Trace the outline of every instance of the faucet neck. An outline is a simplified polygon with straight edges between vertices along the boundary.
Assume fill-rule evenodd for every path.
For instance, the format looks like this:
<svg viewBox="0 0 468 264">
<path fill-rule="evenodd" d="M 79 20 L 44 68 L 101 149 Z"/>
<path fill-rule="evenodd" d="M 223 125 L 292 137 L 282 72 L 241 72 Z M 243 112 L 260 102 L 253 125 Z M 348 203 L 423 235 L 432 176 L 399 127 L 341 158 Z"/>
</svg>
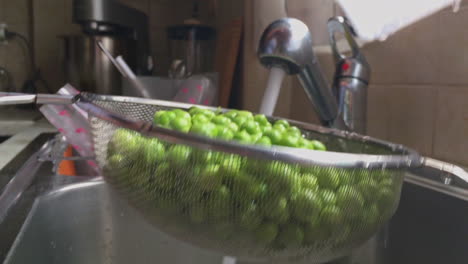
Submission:
<svg viewBox="0 0 468 264">
<path fill-rule="evenodd" d="M 328 26 L 330 41 L 332 50 L 336 64 L 336 69 L 332 89 L 338 104 L 338 119 L 341 127 L 337 128 L 353 131 L 361 134 L 365 134 L 367 125 L 366 119 L 367 109 L 367 88 L 369 81 L 371 72 L 370 67 L 365 57 L 360 51 L 358 46 L 354 38 L 355 34 L 353 29 L 343 17 L 334 17 L 329 20 Z M 351 55 L 347 55 L 340 53 L 337 46 L 336 33 L 343 34 L 351 51 Z"/>
<path fill-rule="evenodd" d="M 314 107 L 321 122 L 323 126 L 331 126 L 334 122 L 338 115 L 338 107 L 337 102 L 327 81 L 326 81 L 318 63 L 318 61 L 314 60 L 304 66 L 301 70 L 298 75 L 299 80 L 307 95 Z"/>
<path fill-rule="evenodd" d="M 347 129 L 362 134 L 366 134 L 367 120 L 367 90 L 370 73 L 370 68 L 367 62 L 354 58 L 346 58 L 338 61 L 332 89 L 338 104 L 338 119 L 342 120 Z"/>
</svg>

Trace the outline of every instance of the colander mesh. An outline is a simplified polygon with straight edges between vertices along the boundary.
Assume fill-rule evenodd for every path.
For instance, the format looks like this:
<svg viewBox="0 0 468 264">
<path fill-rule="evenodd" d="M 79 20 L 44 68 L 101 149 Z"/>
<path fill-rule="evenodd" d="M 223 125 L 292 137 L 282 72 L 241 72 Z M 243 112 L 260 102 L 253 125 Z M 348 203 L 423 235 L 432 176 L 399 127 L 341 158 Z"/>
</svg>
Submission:
<svg viewBox="0 0 468 264">
<path fill-rule="evenodd" d="M 306 259 L 315 262 L 323 262 L 344 255 L 370 238 L 393 214 L 398 204 L 403 178 L 403 170 L 393 169 L 346 169 L 330 167 L 306 166 L 270 160 L 256 159 L 177 144 L 172 144 L 156 138 L 149 138 L 121 128 L 93 116 L 91 122 L 95 143 L 96 156 L 106 179 L 116 189 L 152 223 L 163 231 L 181 240 L 203 248 L 244 259 L 277 262 Z M 123 102 L 103 101 L 93 102 L 107 109 L 128 118 L 151 122 L 155 112 L 169 107 Z M 320 139 L 332 150 L 356 153 L 386 153 L 390 151 L 364 142 L 329 137 L 313 131 L 302 131 L 311 139 Z"/>
</svg>

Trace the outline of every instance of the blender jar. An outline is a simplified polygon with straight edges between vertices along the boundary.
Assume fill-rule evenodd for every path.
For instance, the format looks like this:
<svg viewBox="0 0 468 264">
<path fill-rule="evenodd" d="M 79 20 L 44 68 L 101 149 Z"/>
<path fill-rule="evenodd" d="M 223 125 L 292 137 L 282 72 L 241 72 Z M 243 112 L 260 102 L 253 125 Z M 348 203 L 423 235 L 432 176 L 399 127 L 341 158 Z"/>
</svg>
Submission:
<svg viewBox="0 0 468 264">
<path fill-rule="evenodd" d="M 169 41 L 169 45 L 171 60 L 171 64 L 176 61 L 180 61 L 184 67 L 185 77 L 190 75 L 209 72 L 213 71 L 214 44 L 215 45 L 214 41 L 216 33 L 215 29 L 206 25 L 190 24 L 183 25 L 177 25 L 168 27 L 167 32 Z"/>
</svg>

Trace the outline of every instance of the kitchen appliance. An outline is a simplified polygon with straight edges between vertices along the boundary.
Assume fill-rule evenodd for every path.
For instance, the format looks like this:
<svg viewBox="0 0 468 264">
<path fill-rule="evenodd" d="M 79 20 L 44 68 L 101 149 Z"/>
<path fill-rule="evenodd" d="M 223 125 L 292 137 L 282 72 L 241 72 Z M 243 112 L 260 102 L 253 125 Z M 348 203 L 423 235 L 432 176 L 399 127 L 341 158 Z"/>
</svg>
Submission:
<svg viewBox="0 0 468 264">
<path fill-rule="evenodd" d="M 117 69 L 115 69 L 109 60 L 100 50 L 96 43 L 100 42 L 114 56 L 121 55 L 136 74 L 141 75 L 150 74 L 152 69 L 151 64 L 152 63 L 148 46 L 148 24 L 146 14 L 121 4 L 114 0 L 73 0 L 73 22 L 80 25 L 83 33 L 79 35 L 67 35 L 61 37 L 63 43 L 62 58 L 65 80 L 84 91 L 96 92 L 102 94 L 122 95 L 121 78 Z"/>
<path fill-rule="evenodd" d="M 169 45 L 171 60 L 178 69 L 182 69 L 183 67 L 184 76 L 190 76 L 193 74 L 200 74 L 209 72 L 213 72 L 214 68 L 214 41 L 216 32 L 214 28 L 205 25 L 197 24 L 184 24 L 167 27 L 167 34 L 169 41 Z"/>
<path fill-rule="evenodd" d="M 100 35 L 80 35 L 70 35 L 61 37 L 63 48 L 61 57 L 61 61 L 63 68 L 66 81 L 76 87 L 79 87 L 81 91 L 96 92 L 103 94 L 122 95 L 121 80 L 121 75 L 112 63 L 100 49 L 96 43 L 97 41 L 101 42 L 103 46 L 113 54 L 120 54 L 125 57 L 127 62 L 131 67 L 135 67 L 136 63 L 136 43 L 131 39 Z"/>
<path fill-rule="evenodd" d="M 146 15 L 142 12 L 124 5 L 115 0 L 73 0 L 73 22 L 81 25 L 83 32 L 87 35 L 92 35 L 118 36 L 135 40 L 136 44 L 135 50 L 136 52 L 136 62 L 134 72 L 139 75 L 144 75 L 151 72 L 151 60 L 149 48 L 148 25 L 148 20 Z M 130 60 L 126 56 L 125 60 Z"/>
<path fill-rule="evenodd" d="M 97 42 L 97 44 L 101 50 L 108 58 L 111 62 L 118 70 L 121 74 L 123 78 L 125 78 L 131 83 L 133 87 L 137 92 L 139 96 L 146 98 L 150 98 L 150 95 L 148 89 L 143 83 L 139 81 L 134 73 L 130 68 L 123 58 L 119 55 L 118 57 L 114 59 L 114 58 L 110 53 L 103 45 L 101 42 Z"/>
</svg>

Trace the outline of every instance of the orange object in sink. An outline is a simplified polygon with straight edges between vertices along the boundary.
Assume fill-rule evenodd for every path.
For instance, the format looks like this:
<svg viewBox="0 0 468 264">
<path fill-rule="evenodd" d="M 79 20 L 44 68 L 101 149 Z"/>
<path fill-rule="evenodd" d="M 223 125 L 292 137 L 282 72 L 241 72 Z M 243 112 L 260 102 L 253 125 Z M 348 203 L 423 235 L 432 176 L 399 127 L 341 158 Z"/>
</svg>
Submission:
<svg viewBox="0 0 468 264">
<path fill-rule="evenodd" d="M 76 171 L 75 164 L 73 160 L 62 160 L 59 165 L 58 169 L 58 173 L 61 175 L 72 176 L 76 176 Z M 68 146 L 63 155 L 65 159 L 73 156 L 73 148 L 70 146 Z"/>
</svg>

